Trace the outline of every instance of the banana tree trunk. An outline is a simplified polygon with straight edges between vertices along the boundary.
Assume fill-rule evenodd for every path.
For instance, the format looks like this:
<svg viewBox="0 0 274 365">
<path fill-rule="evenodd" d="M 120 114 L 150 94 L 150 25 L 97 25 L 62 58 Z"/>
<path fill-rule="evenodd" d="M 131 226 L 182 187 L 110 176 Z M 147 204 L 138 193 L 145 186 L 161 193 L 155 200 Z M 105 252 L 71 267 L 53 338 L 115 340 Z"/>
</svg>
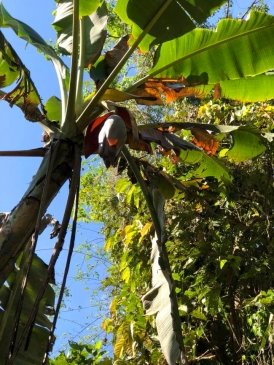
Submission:
<svg viewBox="0 0 274 365">
<path fill-rule="evenodd" d="M 35 230 L 36 222 L 47 174 L 48 168 L 52 154 L 49 150 L 44 157 L 38 170 L 26 192 L 18 204 L 2 221 L 0 228 L 0 287 L 4 283 L 8 276 L 13 270 L 17 258 L 31 237 Z M 51 175 L 47 184 L 47 193 L 44 206 L 44 213 L 62 186 L 72 175 L 73 155 L 73 143 L 68 141 L 59 141 L 57 156 L 54 161 Z"/>
</svg>

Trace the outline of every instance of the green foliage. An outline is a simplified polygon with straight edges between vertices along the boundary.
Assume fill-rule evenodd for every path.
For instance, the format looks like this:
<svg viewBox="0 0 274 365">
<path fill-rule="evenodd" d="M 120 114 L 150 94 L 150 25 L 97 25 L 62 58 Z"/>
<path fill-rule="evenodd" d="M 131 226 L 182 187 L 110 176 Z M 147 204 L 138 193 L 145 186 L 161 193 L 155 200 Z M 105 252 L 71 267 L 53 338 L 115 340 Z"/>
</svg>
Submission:
<svg viewBox="0 0 274 365">
<path fill-rule="evenodd" d="M 274 23 L 274 17 L 260 12 L 251 12 L 248 20 L 224 19 L 218 23 L 216 30 L 196 29 L 182 36 L 161 45 L 156 52 L 154 65 L 148 77 L 173 78 L 182 78 L 186 81 L 186 85 L 207 85 L 196 90 L 206 94 L 218 83 L 220 96 L 245 101 L 250 101 L 272 99 L 273 95 L 269 93 L 269 88 L 264 87 L 272 82 L 272 76 L 269 80 L 265 73 L 272 69 L 273 59 L 271 44 L 267 41 L 267 45 L 262 44 L 259 39 L 266 39 L 273 37 Z M 254 51 L 257 55 L 262 46 L 264 50 L 264 62 L 253 58 Z"/>
<path fill-rule="evenodd" d="M 13 346 L 17 347 L 24 330 L 24 325 L 32 312 L 37 293 L 43 284 L 44 278 L 47 272 L 48 266 L 36 254 L 33 260 L 28 278 L 28 282 L 24 292 L 24 297 L 22 297 L 22 290 L 21 286 L 25 279 L 26 262 L 22 262 L 22 257 L 17 261 L 18 266 L 8 278 L 6 282 L 0 289 L 0 329 L 1 342 L 0 346 L 1 356 L 1 360 L 6 362 L 8 358 L 8 353 L 11 339 L 13 334 L 14 322 L 16 317 L 18 320 L 16 330 L 18 335 Z M 38 313 L 33 325 L 33 329 L 30 337 L 24 335 L 23 340 L 24 348 L 19 350 L 14 363 L 25 365 L 32 363 L 37 364 L 42 362 L 48 345 L 48 340 L 52 323 L 51 317 L 54 312 L 54 306 L 55 294 L 52 286 L 48 284 L 40 304 Z M 50 284 L 55 282 L 53 277 Z"/>
<path fill-rule="evenodd" d="M 211 176 L 221 181 L 227 182 L 231 182 L 232 177 L 226 166 L 223 163 L 223 162 L 215 158 L 210 157 L 203 152 L 197 151 L 181 151 L 180 157 L 184 163 L 189 164 L 187 163 L 194 164 L 199 164 L 198 168 L 193 170 L 191 173 L 196 177 L 206 177 Z"/>
<path fill-rule="evenodd" d="M 59 123 L 60 123 L 62 114 L 61 107 L 61 100 L 58 98 L 54 96 L 52 96 L 46 101 L 45 106 L 47 117 L 50 121 L 55 121 Z"/>
<path fill-rule="evenodd" d="M 82 19 L 83 23 L 82 26 L 84 30 L 81 35 L 81 40 L 85 45 L 85 49 L 83 62 L 85 67 L 95 62 L 100 55 L 106 38 L 106 34 L 107 12 L 105 3 L 99 0 L 95 1 L 80 1 L 80 7 L 79 11 L 81 16 L 85 16 Z M 58 35 L 57 44 L 58 47 L 61 52 L 67 55 L 72 55 L 72 27 L 73 5 L 72 1 L 67 2 L 58 4 L 55 14 L 55 19 L 53 25 Z"/>
<path fill-rule="evenodd" d="M 104 358 L 105 351 L 101 349 L 102 344 L 99 340 L 96 344 L 87 344 L 77 343 L 70 341 L 69 343 L 70 347 L 68 353 L 61 352 L 56 358 L 50 360 L 50 365 L 107 365 L 111 365 L 110 359 Z"/>
<path fill-rule="evenodd" d="M 167 1 L 166 4 L 161 0 L 160 1 L 148 2 L 144 0 L 135 1 L 119 0 L 117 3 L 115 10 L 122 20 L 126 23 L 132 25 L 132 34 L 134 38 L 138 37 L 151 21 L 164 4 L 166 5 L 162 12 L 156 17 L 151 29 L 140 44 L 140 48 L 147 51 L 152 44 L 158 44 L 177 37 L 190 31 L 195 27 L 194 21 L 201 23 L 212 14 L 215 9 L 225 2 L 222 0 L 215 0 L 208 3 L 200 3 L 198 7 L 192 1 L 184 1 L 184 7 L 177 3 Z"/>
<path fill-rule="evenodd" d="M 56 52 L 53 47 L 46 43 L 46 41 L 33 29 L 28 25 L 14 18 L 7 12 L 2 3 L 0 5 L 0 26 L 3 28 L 11 28 L 18 36 L 26 41 L 36 47 L 38 51 L 42 52 L 46 57 L 52 60 L 55 66 L 58 77 L 60 81 L 60 86 L 65 89 L 67 81 L 67 74 L 68 68 L 61 59 Z M 9 62 L 8 58 L 4 61 Z M 25 95 L 26 95 L 30 92 L 28 91 Z"/>
<path fill-rule="evenodd" d="M 53 48 L 47 44 L 41 36 L 33 29 L 28 25 L 14 18 L 9 14 L 1 2 L 0 7 L 0 27 L 8 27 L 14 30 L 15 33 L 20 37 L 33 45 L 47 56 L 52 57 L 58 59 L 57 55 Z"/>
<path fill-rule="evenodd" d="M 224 133 L 222 138 L 223 150 L 233 137 L 232 152 L 236 149 L 239 137 L 244 135 L 246 149 L 240 150 L 233 156 L 224 157 L 223 162 L 229 170 L 229 180 L 219 179 L 216 173 L 217 167 L 210 169 L 201 168 L 198 180 L 196 160 L 183 158 L 181 162 L 174 165 L 168 157 L 151 159 L 166 173 L 171 173 L 183 183 L 184 189 L 176 189 L 175 194 L 166 203 L 168 238 L 167 247 L 176 287 L 185 345 L 189 359 L 201 364 L 208 359 L 214 364 L 236 363 L 251 364 L 256 357 L 261 365 L 272 361 L 271 349 L 273 332 L 272 319 L 274 277 L 271 270 L 273 263 L 272 217 L 273 193 L 271 162 L 273 158 L 272 145 L 264 141 L 264 148 L 252 159 L 249 133 L 260 141 L 259 129 L 266 134 L 270 132 L 273 107 L 268 104 L 234 104 L 218 101 L 200 105 L 195 113 L 201 122 L 223 123 L 220 130 L 233 132 L 227 141 Z M 116 362 L 123 364 L 129 361 L 133 364 L 161 364 L 163 360 L 155 333 L 155 324 L 152 317 L 144 316 L 140 301 L 141 296 L 148 291 L 150 281 L 149 246 L 151 223 L 146 207 L 142 201 L 139 188 L 125 176 L 115 176 L 113 170 L 105 172 L 99 166 L 83 176 L 82 200 L 87 204 L 85 209 L 92 212 L 92 217 L 104 221 L 105 245 L 113 263 L 104 285 L 112 289 L 113 298 L 110 308 L 110 317 L 103 322 L 103 328 L 109 333 L 113 333 Z M 258 130 L 236 125 L 252 123 Z M 93 181 L 94 196 L 87 185 Z M 95 209 L 100 204 L 101 210 Z M 256 142 L 255 148 L 260 148 Z"/>
<path fill-rule="evenodd" d="M 269 156 L 245 166 L 236 168 L 234 174 L 233 186 L 224 192 L 213 183 L 209 184 L 209 188 L 191 195 L 190 201 L 185 196 L 179 206 L 170 209 L 170 232 L 173 238 L 169 241 L 170 257 L 173 262 L 173 270 L 179 274 L 178 287 L 178 296 L 181 303 L 184 332 L 190 334 L 185 337 L 186 344 L 193 350 L 193 356 L 199 356 L 206 350 L 216 355 L 216 363 L 236 363 L 243 354 L 247 360 L 247 364 L 251 362 L 252 356 L 257 356 L 261 351 L 267 354 L 268 342 L 262 347 L 256 344 L 261 343 L 260 337 L 248 325 L 254 313 L 246 304 L 253 299 L 257 303 L 257 295 L 261 296 L 262 291 L 273 285 L 273 277 L 269 269 L 272 265 L 272 258 L 271 229 L 268 221 L 272 202 L 270 197 L 273 192 L 269 178 Z M 266 328 L 271 313 L 268 308 L 264 307 L 263 312 L 264 319 L 259 320 L 260 333 L 267 337 Z M 268 168 L 268 173 L 264 174 L 264 168 Z M 191 337 L 192 332 L 196 337 Z M 218 350 L 213 350 L 216 345 Z"/>
<path fill-rule="evenodd" d="M 267 149 L 262 138 L 253 128 L 248 129 L 246 128 L 239 128 L 239 129 L 231 133 L 233 140 L 233 144 L 232 148 L 228 151 L 226 155 L 231 159 L 237 162 L 241 162 L 250 159 L 259 155 L 263 153 Z"/>
</svg>

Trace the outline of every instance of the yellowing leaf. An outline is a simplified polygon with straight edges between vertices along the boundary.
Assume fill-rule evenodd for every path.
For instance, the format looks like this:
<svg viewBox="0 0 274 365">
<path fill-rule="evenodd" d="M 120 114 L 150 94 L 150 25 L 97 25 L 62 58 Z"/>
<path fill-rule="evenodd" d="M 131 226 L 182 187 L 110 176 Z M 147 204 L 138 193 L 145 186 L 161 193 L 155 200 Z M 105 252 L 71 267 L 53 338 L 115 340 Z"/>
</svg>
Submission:
<svg viewBox="0 0 274 365">
<path fill-rule="evenodd" d="M 114 345 L 114 352 L 115 356 L 119 358 L 122 357 L 123 353 L 129 351 L 131 354 L 131 340 L 129 324 L 127 323 L 122 323 L 122 325 L 118 328 L 117 333 L 116 341 Z"/>
<path fill-rule="evenodd" d="M 107 318 L 102 322 L 101 326 L 104 331 L 108 333 L 111 332 L 112 332 L 113 328 L 113 320 L 109 318 Z"/>
<path fill-rule="evenodd" d="M 114 297 L 112 301 L 111 302 L 110 306 L 109 307 L 110 312 L 112 315 L 116 313 L 117 309 L 118 300 L 117 297 Z"/>
<path fill-rule="evenodd" d="M 150 231 L 153 225 L 152 222 L 147 222 L 143 227 L 140 233 L 141 234 L 141 238 L 142 238 L 148 234 L 149 234 Z"/>
<path fill-rule="evenodd" d="M 124 229 L 123 233 L 124 237 L 124 238 L 123 242 L 127 245 L 131 243 L 134 238 L 138 233 L 137 229 L 136 229 L 135 225 L 127 225 Z"/>
<path fill-rule="evenodd" d="M 222 269 L 225 265 L 227 263 L 227 259 L 223 259 L 221 260 L 220 261 L 220 269 Z"/>
<path fill-rule="evenodd" d="M 130 186 L 130 182 L 126 179 L 124 178 L 120 178 L 117 182 L 115 186 L 115 189 L 117 193 L 122 193 L 126 191 L 129 187 Z"/>
<path fill-rule="evenodd" d="M 201 203 L 197 203 L 195 206 L 195 208 L 194 208 L 196 212 L 201 213 L 202 213 L 203 209 L 203 207 Z"/>
<path fill-rule="evenodd" d="M 107 253 L 112 247 L 114 242 L 114 236 L 112 236 L 108 238 L 105 242 L 104 248 Z"/>
<path fill-rule="evenodd" d="M 130 269 L 131 268 L 127 267 L 123 270 L 121 277 L 124 282 L 125 280 L 125 283 L 128 283 L 130 279 L 131 275 Z"/>
<path fill-rule="evenodd" d="M 219 155 L 218 153 L 219 157 L 221 157 L 221 158 L 226 156 L 226 155 L 229 150 L 228 148 L 223 148 L 225 149 L 220 150 Z"/>
<path fill-rule="evenodd" d="M 189 86 L 186 80 L 182 79 L 150 79 L 134 91 L 134 94 L 139 96 L 141 99 L 136 99 L 137 103 L 147 105 L 163 105 L 164 100 L 168 103 L 187 97 L 203 97 L 208 94 L 209 90 L 205 90 L 205 87 L 201 87 L 197 88 L 196 86 Z"/>
</svg>

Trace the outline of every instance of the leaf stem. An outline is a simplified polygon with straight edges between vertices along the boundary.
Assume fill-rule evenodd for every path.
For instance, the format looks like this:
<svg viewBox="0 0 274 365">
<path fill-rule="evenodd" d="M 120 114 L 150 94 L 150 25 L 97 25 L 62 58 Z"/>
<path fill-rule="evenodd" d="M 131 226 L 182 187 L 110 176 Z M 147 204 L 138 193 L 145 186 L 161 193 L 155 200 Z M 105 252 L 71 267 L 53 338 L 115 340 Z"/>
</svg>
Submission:
<svg viewBox="0 0 274 365">
<path fill-rule="evenodd" d="M 76 135 L 76 126 L 75 122 L 76 116 L 75 106 L 76 102 L 77 78 L 78 61 L 79 47 L 79 0 L 73 0 L 73 28 L 72 35 L 73 33 L 72 48 L 71 73 L 70 76 L 68 101 L 66 108 L 65 119 L 61 125 L 61 129 L 67 137 L 74 136 Z"/>
<path fill-rule="evenodd" d="M 124 55 L 104 82 L 96 93 L 92 100 L 88 104 L 76 121 L 78 126 L 79 130 L 84 130 L 87 126 L 89 122 L 91 113 L 100 100 L 111 83 L 115 78 L 118 74 L 129 58 L 137 48 L 145 36 L 151 29 L 153 26 L 162 15 L 163 13 L 172 2 L 174 0 L 166 0 L 160 7 L 152 18 L 145 27 L 143 31 L 137 38 L 133 44 Z"/>
<path fill-rule="evenodd" d="M 85 57 L 84 59 L 86 49 L 85 45 L 84 28 L 83 18 L 81 18 L 79 23 L 80 31 L 79 38 L 80 36 L 79 45 L 80 45 L 79 49 L 79 53 L 78 68 L 77 73 L 76 94 L 75 107 L 76 117 L 80 114 L 83 102 L 83 81 L 84 63 Z"/>
<path fill-rule="evenodd" d="M 154 228 L 158 238 L 161 239 L 162 233 L 161 225 L 156 212 L 153 202 L 152 197 L 149 191 L 137 165 L 134 159 L 131 155 L 126 146 L 124 146 L 122 150 L 122 153 L 127 161 L 137 180 L 140 186 L 150 212 L 151 218 L 153 222 Z"/>
<path fill-rule="evenodd" d="M 56 73 L 59 86 L 60 90 L 60 95 L 61 99 L 62 109 L 61 123 L 65 120 L 65 116 L 66 108 L 68 101 L 67 91 L 65 83 L 66 73 L 66 69 L 64 65 L 63 71 L 60 66 L 60 61 L 55 59 L 56 58 L 51 57 L 51 60 L 54 66 Z M 63 72 L 64 74 L 64 75 L 62 74 Z"/>
</svg>

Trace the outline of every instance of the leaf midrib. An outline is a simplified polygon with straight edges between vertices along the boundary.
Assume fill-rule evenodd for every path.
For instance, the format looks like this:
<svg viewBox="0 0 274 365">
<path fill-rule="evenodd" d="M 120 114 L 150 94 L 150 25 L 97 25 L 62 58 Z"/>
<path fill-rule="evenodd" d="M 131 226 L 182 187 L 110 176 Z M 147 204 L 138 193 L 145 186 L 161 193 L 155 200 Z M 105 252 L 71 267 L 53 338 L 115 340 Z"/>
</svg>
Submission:
<svg viewBox="0 0 274 365">
<path fill-rule="evenodd" d="M 195 56 L 215 47 L 219 47 L 221 45 L 226 43 L 226 44 L 235 40 L 238 38 L 245 37 L 253 33 L 257 32 L 261 32 L 262 30 L 266 30 L 269 28 L 274 27 L 274 20 L 273 18 L 273 23 L 269 25 L 267 25 L 246 31 L 240 34 L 237 34 L 224 39 L 212 44 L 206 46 L 199 49 L 180 58 L 170 63 L 166 66 L 160 68 L 150 73 L 146 76 L 138 81 L 130 87 L 127 91 L 132 91 L 145 82 L 150 78 L 175 65 L 191 57 Z M 200 28 L 200 30 L 204 30 L 202 29 Z M 195 32 L 197 29 L 193 31 Z M 188 36 L 187 34 L 184 36 Z"/>
</svg>

